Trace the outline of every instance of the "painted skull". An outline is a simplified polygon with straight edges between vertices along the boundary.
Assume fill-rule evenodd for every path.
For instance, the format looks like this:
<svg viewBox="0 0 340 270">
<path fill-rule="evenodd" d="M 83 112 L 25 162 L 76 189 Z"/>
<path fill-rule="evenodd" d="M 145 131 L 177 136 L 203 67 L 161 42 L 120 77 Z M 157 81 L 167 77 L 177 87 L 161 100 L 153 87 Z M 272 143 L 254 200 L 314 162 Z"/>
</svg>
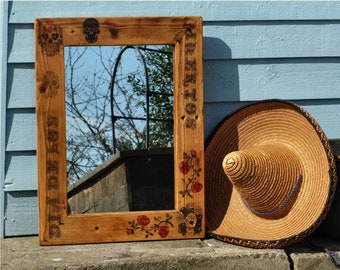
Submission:
<svg viewBox="0 0 340 270">
<path fill-rule="evenodd" d="M 98 37 L 98 35 L 100 32 L 99 22 L 95 19 L 93 18 L 89 18 L 85 20 L 83 24 L 83 32 L 85 36 L 86 41 L 90 43 L 93 43 L 97 41 Z"/>
<path fill-rule="evenodd" d="M 59 53 L 59 49 L 62 42 L 63 37 L 62 36 L 62 30 L 60 26 L 53 24 L 54 23 L 50 21 L 48 22 L 39 22 L 39 30 L 38 41 L 40 45 L 42 48 L 43 52 L 45 52 L 47 56 L 53 56 Z"/>
<path fill-rule="evenodd" d="M 58 89 L 60 85 L 59 84 L 58 78 L 56 73 L 52 72 L 46 72 L 43 77 L 42 80 L 42 84 L 40 88 L 40 93 L 45 93 L 50 97 L 52 97 L 56 95 L 57 93 L 57 89 Z"/>
</svg>

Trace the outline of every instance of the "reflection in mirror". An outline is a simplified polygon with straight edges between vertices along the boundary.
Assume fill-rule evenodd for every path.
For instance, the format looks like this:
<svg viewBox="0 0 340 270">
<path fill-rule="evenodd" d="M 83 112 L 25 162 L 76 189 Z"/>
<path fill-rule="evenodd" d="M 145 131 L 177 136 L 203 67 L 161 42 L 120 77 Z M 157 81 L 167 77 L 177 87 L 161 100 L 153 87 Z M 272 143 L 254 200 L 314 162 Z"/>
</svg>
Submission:
<svg viewBox="0 0 340 270">
<path fill-rule="evenodd" d="M 125 47 L 113 46 L 65 47 L 66 117 L 67 170 L 68 188 L 68 214 L 130 211 L 174 209 L 174 205 L 173 126 L 173 46 L 160 45 L 158 46 L 129 46 Z"/>
</svg>

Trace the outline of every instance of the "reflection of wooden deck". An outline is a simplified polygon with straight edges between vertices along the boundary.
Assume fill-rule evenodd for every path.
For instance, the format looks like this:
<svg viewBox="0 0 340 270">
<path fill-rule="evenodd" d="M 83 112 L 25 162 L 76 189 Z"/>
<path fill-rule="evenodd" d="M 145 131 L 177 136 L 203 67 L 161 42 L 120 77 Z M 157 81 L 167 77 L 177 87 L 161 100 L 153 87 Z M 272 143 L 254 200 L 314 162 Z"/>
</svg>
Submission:
<svg viewBox="0 0 340 270">
<path fill-rule="evenodd" d="M 80 213 L 118 212 L 125 211 L 156 210 L 167 209 L 174 209 L 174 165 L 173 148 L 161 148 L 158 149 L 126 151 L 118 153 L 113 156 L 86 176 L 68 187 L 68 195 L 69 213 Z"/>
</svg>

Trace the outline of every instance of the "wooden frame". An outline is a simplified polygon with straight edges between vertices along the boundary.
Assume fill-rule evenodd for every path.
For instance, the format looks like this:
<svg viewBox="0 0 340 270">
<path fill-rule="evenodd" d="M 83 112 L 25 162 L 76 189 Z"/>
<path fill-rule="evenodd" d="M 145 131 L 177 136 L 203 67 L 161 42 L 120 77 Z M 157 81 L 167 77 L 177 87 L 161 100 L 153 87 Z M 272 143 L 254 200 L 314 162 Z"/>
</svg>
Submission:
<svg viewBox="0 0 340 270">
<path fill-rule="evenodd" d="M 48 18 L 36 19 L 35 24 L 36 58 L 36 91 L 37 137 L 39 217 L 39 237 L 41 245 L 70 244 L 108 242 L 155 240 L 190 238 L 201 238 L 205 236 L 204 205 L 204 146 L 203 91 L 202 22 L 201 17 L 118 17 L 116 18 Z M 64 69 L 64 46 L 135 45 L 148 45 L 174 44 L 174 121 L 175 209 L 171 210 L 134 212 L 67 215 L 66 146 L 65 86 Z M 86 23 L 92 25 L 90 31 L 86 31 Z M 51 76 L 57 83 L 49 82 Z"/>
</svg>

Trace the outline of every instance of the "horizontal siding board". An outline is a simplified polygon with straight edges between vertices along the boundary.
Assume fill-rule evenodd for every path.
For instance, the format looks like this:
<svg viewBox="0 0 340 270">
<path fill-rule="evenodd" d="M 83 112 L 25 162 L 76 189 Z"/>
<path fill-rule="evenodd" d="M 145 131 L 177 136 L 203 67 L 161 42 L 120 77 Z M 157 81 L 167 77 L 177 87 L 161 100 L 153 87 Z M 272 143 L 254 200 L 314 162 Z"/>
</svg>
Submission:
<svg viewBox="0 0 340 270">
<path fill-rule="evenodd" d="M 320 22 L 306 23 L 294 21 L 285 24 L 274 22 L 222 23 L 212 25 L 208 24 L 204 26 L 204 57 L 206 60 L 215 59 L 243 59 L 266 58 L 323 57 L 335 57 L 340 56 L 340 34 L 340 21 L 325 23 Z M 8 63 L 34 63 L 34 36 L 33 23 L 29 24 L 13 24 L 9 26 L 9 52 Z"/>
<path fill-rule="evenodd" d="M 35 113 L 33 109 L 13 109 L 7 111 L 7 123 L 6 130 L 7 132 L 6 151 L 25 151 L 36 150 L 36 117 Z"/>
<path fill-rule="evenodd" d="M 202 16 L 204 20 L 211 21 L 222 21 L 227 20 L 231 21 L 268 20 L 329 20 L 340 19 L 340 3 L 336 1 L 330 1 L 326 2 L 322 1 L 109 1 L 64 1 L 60 2 L 56 1 L 13 1 L 10 5 L 10 23 L 24 23 L 31 22 L 38 17 L 57 17 L 118 16 Z"/>
<path fill-rule="evenodd" d="M 17 24 L 13 25 L 9 25 L 8 34 L 8 63 L 35 63 L 35 57 L 34 34 L 34 26 L 32 21 L 30 24 L 26 24 L 20 25 Z"/>
<path fill-rule="evenodd" d="M 340 100 L 335 101 L 318 101 L 313 104 L 307 102 L 306 105 L 304 101 L 298 101 L 297 103 L 306 109 L 313 117 L 318 122 L 320 126 L 324 131 L 328 139 L 340 139 Z M 321 102 L 318 105 L 317 102 Z"/>
<path fill-rule="evenodd" d="M 275 98 L 296 100 L 311 99 L 325 99 L 340 98 L 340 58 L 325 58 L 323 59 L 281 59 L 235 60 L 229 61 L 227 60 L 205 61 L 204 66 L 204 80 L 205 102 L 242 101 L 248 101 Z"/>
<path fill-rule="evenodd" d="M 30 64 L 8 64 L 8 74 L 7 79 L 8 85 L 7 104 L 7 108 L 35 108 L 35 76 L 34 63 Z"/>
<path fill-rule="evenodd" d="M 5 235 L 8 236 L 33 235 L 38 233 L 38 212 L 37 191 L 26 191 L 24 192 L 9 192 L 5 193 L 6 201 L 5 224 Z"/>
<path fill-rule="evenodd" d="M 319 124 L 324 131 L 328 139 L 336 140 L 340 139 L 340 99 L 332 99 L 330 100 L 306 100 L 296 101 L 296 103 L 306 109 Z"/>
<path fill-rule="evenodd" d="M 16 191 L 33 190 L 37 190 L 37 160 L 35 151 L 28 151 L 24 152 L 6 152 L 6 161 L 5 168 L 6 166 L 5 181 L 5 191 Z"/>
<path fill-rule="evenodd" d="M 207 143 L 210 140 L 212 135 L 220 122 L 226 117 L 239 108 L 243 106 L 245 106 L 251 102 L 209 102 L 204 104 L 204 119 L 205 139 Z"/>
<path fill-rule="evenodd" d="M 297 104 L 301 106 L 306 109 L 319 124 L 324 131 L 328 139 L 340 140 L 340 99 L 336 100 L 326 100 L 304 101 L 293 101 Z M 213 131 L 224 118 L 235 110 L 241 107 L 249 104 L 251 102 L 219 102 L 217 103 L 205 103 L 204 115 L 205 117 L 205 138 L 208 139 L 211 135 Z"/>
<path fill-rule="evenodd" d="M 267 21 L 269 22 L 245 22 L 233 23 L 223 22 L 215 24 L 208 23 L 204 27 L 204 59 L 240 59 L 263 58 L 281 58 L 304 57 L 317 57 L 340 56 L 340 34 L 340 21 L 322 22 L 318 21 L 308 22 L 299 22 L 297 21 L 283 22 Z"/>
</svg>

